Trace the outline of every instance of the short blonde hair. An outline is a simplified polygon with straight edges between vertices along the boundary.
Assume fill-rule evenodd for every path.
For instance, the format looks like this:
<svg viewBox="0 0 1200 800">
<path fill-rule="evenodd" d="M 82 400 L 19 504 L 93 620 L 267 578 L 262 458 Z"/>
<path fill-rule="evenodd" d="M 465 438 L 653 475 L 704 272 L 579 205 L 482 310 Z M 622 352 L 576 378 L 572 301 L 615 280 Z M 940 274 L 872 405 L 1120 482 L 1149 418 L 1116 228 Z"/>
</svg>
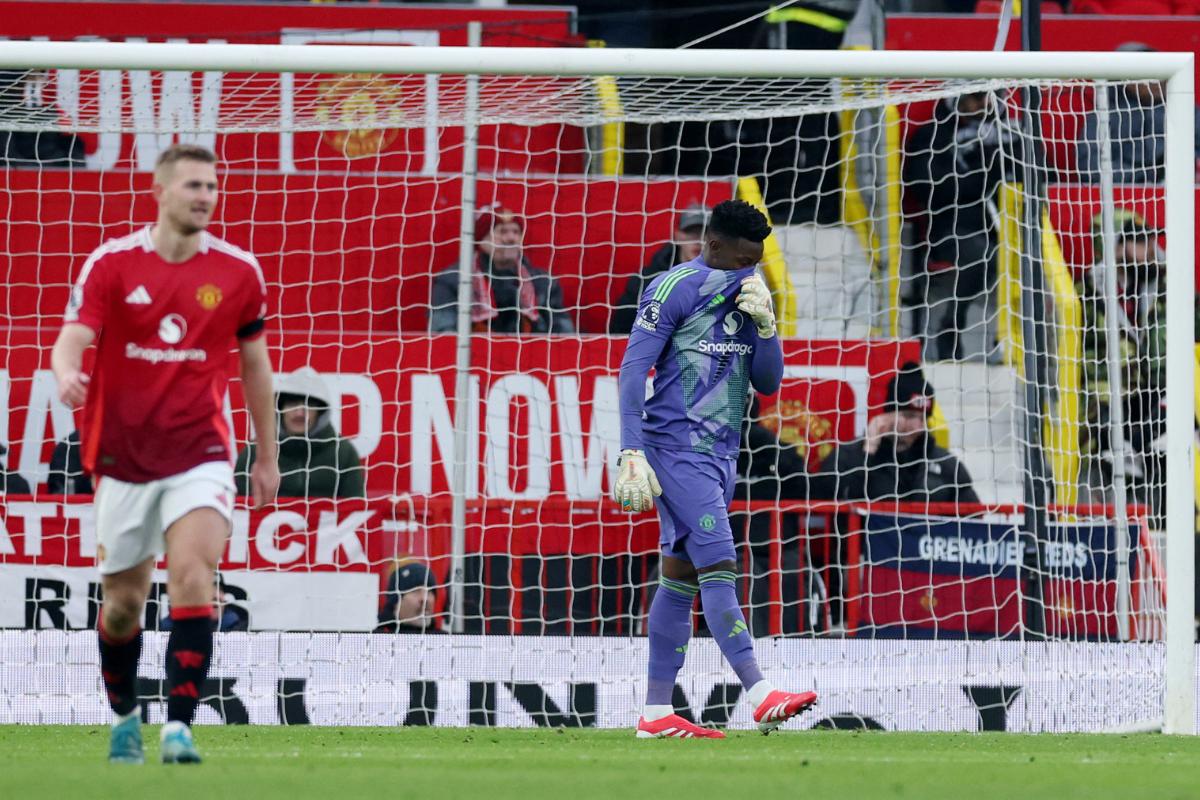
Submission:
<svg viewBox="0 0 1200 800">
<path fill-rule="evenodd" d="M 186 160 L 216 165 L 217 161 L 216 155 L 210 150 L 204 147 L 193 144 L 178 143 L 164 150 L 158 157 L 155 167 L 155 178 L 160 181 L 165 179 L 176 163 Z"/>
</svg>

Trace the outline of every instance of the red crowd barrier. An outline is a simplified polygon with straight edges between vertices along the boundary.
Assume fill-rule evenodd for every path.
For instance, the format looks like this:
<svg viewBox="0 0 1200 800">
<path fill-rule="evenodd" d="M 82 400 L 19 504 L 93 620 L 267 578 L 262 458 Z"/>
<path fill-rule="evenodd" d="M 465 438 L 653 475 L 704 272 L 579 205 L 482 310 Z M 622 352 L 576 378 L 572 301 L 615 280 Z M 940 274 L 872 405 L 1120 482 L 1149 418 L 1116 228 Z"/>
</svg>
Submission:
<svg viewBox="0 0 1200 800">
<path fill-rule="evenodd" d="M 572 634 L 637 633 L 658 558 L 658 526 L 655 514 L 625 514 L 609 501 L 476 499 L 466 502 L 465 556 L 477 566 L 464 591 L 477 592 L 481 631 L 518 634 L 554 630 Z M 449 582 L 452 545 L 452 499 L 448 496 L 404 496 L 365 500 L 290 500 L 265 510 L 239 512 L 220 569 L 244 576 L 305 573 L 377 573 L 382 589 L 394 558 L 408 555 L 426 560 L 443 585 Z M 784 588 L 788 578 L 808 570 L 839 591 L 829 593 L 818 610 L 828 631 L 835 619 L 848 636 L 871 624 L 865 591 L 869 568 L 864 541 L 864 513 L 963 518 L 1021 514 L 1020 506 L 907 503 L 863 504 L 791 500 L 734 502 L 731 511 L 743 574 L 742 597 L 748 614 L 764 600 L 751 598 L 755 554 L 766 562 L 766 635 L 800 632 L 784 628 L 784 606 L 805 601 Z M 96 544 L 88 497 L 29 498 L 0 496 L 0 572 L 60 567 L 82 573 L 94 563 Z M 1137 563 L 1130 613 L 1165 605 L 1163 570 L 1139 506 L 1129 506 L 1128 514 Z M 1111 618 L 1111 588 L 1099 591 L 1105 579 L 1092 580 L 1092 589 L 1071 590 L 1070 579 L 1046 574 L 1058 596 L 1093 604 L 1086 612 Z M 1051 520 L 1112 520 L 1112 506 L 1097 505 L 1047 509 Z M 765 515 L 768 523 L 754 542 L 750 518 Z M 785 536 L 785 518 L 803 520 L 795 537 Z M 788 548 L 796 548 L 795 558 L 786 558 Z"/>
</svg>

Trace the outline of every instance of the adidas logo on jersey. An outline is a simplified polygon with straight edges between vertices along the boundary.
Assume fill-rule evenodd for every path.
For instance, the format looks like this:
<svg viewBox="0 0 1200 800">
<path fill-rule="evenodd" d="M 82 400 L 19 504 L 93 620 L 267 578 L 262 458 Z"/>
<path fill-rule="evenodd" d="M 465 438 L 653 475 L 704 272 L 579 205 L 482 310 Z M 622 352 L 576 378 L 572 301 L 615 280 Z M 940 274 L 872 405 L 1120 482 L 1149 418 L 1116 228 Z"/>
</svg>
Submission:
<svg viewBox="0 0 1200 800">
<path fill-rule="evenodd" d="M 151 304 L 152 300 L 147 290 L 143 285 L 139 285 L 125 298 L 125 302 L 129 304 Z"/>
</svg>

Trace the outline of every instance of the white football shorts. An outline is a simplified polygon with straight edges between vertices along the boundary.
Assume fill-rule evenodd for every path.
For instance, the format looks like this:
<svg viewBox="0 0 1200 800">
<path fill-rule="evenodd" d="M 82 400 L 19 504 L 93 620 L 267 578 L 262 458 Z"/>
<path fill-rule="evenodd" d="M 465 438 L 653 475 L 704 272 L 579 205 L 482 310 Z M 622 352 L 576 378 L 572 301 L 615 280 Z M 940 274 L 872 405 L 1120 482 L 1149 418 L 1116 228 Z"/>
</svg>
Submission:
<svg viewBox="0 0 1200 800">
<path fill-rule="evenodd" d="M 157 557 L 165 552 L 165 532 L 175 522 L 192 510 L 211 507 L 231 522 L 235 493 L 232 465 L 224 460 L 201 464 L 185 472 L 146 483 L 128 483 L 109 477 L 101 477 L 94 497 L 98 564 L 101 575 L 117 573 L 134 567 L 152 556 Z"/>
</svg>

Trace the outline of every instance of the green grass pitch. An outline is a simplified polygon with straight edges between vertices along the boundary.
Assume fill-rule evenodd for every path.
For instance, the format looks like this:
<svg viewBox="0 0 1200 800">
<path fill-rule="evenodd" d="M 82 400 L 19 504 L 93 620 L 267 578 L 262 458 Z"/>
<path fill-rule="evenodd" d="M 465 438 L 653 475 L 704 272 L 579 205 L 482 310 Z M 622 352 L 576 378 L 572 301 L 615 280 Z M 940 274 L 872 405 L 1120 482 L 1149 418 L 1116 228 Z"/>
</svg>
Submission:
<svg viewBox="0 0 1200 800">
<path fill-rule="evenodd" d="M 912 734 L 871 732 L 780 732 L 769 737 L 734 730 L 725 741 L 637 740 L 625 730 L 254 727 L 198 727 L 195 736 L 206 762 L 198 766 L 163 766 L 157 763 L 157 726 L 144 727 L 149 762 L 143 766 L 107 765 L 107 728 L 71 726 L 0 726 L 0 798 L 236 798 L 240 800 L 465 797 L 473 800 L 623 798 L 690 800 L 697 798 L 907 798 L 973 800 L 992 798 L 1155 798 L 1200 798 L 1200 738 L 1129 735 Z"/>
</svg>

